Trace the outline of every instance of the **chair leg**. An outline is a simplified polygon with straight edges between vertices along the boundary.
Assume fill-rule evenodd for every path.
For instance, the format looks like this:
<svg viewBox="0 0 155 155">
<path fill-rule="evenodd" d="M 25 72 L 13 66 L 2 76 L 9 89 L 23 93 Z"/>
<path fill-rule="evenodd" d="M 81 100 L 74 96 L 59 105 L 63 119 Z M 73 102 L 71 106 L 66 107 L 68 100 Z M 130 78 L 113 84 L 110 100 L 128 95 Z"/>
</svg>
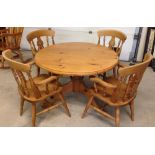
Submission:
<svg viewBox="0 0 155 155">
<path fill-rule="evenodd" d="M 50 72 L 47 73 L 49 74 L 47 75 L 52 76 L 52 73 Z"/>
<path fill-rule="evenodd" d="M 19 50 L 15 52 L 19 57 L 22 62 L 24 62 L 23 55 L 21 51 Z"/>
<path fill-rule="evenodd" d="M 114 77 L 117 77 L 117 66 L 113 68 L 113 73 Z"/>
<path fill-rule="evenodd" d="M 23 56 L 21 52 L 19 52 L 19 57 L 22 62 L 24 62 Z"/>
<path fill-rule="evenodd" d="M 4 58 L 2 56 L 1 63 L 2 63 L 1 68 L 4 68 Z"/>
<path fill-rule="evenodd" d="M 134 121 L 134 100 L 128 105 L 130 106 L 131 116 L 131 120 Z"/>
<path fill-rule="evenodd" d="M 40 73 L 40 69 L 37 65 L 37 74 L 39 77 Z"/>
<path fill-rule="evenodd" d="M 116 127 L 119 127 L 120 125 L 120 107 L 116 107 L 115 112 L 115 123 Z"/>
<path fill-rule="evenodd" d="M 94 98 L 93 95 L 89 100 L 85 108 L 81 117 L 81 118 L 85 118 L 84 117 L 88 110 Z"/>
<path fill-rule="evenodd" d="M 71 116 L 71 115 L 66 102 L 62 94 L 58 93 L 58 95 L 63 104 L 64 108 L 67 113 L 70 118 Z"/>
<path fill-rule="evenodd" d="M 100 77 L 104 80 L 106 77 L 106 72 L 102 74 L 99 74 Z"/>
<path fill-rule="evenodd" d="M 32 105 L 32 126 L 35 127 L 36 115 L 36 104 L 34 102 Z"/>
<path fill-rule="evenodd" d="M 21 117 L 23 113 L 24 101 L 25 101 L 23 97 L 21 97 L 20 106 L 20 115 Z"/>
</svg>

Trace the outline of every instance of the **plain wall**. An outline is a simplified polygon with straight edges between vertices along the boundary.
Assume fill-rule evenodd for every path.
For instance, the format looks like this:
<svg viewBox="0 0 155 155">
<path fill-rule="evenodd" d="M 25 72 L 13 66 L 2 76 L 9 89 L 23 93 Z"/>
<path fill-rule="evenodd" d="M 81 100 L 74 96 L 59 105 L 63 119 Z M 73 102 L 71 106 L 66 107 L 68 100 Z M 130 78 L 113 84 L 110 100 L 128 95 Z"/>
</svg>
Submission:
<svg viewBox="0 0 155 155">
<path fill-rule="evenodd" d="M 98 40 L 97 35 L 97 31 L 103 29 L 114 29 L 119 30 L 123 32 L 127 35 L 127 39 L 124 44 L 123 47 L 120 57 L 120 60 L 128 61 L 130 56 L 131 51 L 132 53 L 133 40 L 136 28 L 137 27 L 110 27 L 112 28 L 104 27 L 53 27 L 55 28 L 51 28 L 56 31 L 55 39 L 55 43 L 70 42 L 87 42 L 94 43 L 96 44 Z M 21 47 L 23 49 L 30 50 L 30 47 L 26 39 L 27 34 L 32 31 L 35 30 L 40 29 L 44 29 L 39 27 L 38 28 L 26 27 L 25 26 L 22 38 Z M 92 31 L 92 34 L 89 34 L 89 31 Z M 48 28 L 43 28 L 46 29 Z"/>
</svg>

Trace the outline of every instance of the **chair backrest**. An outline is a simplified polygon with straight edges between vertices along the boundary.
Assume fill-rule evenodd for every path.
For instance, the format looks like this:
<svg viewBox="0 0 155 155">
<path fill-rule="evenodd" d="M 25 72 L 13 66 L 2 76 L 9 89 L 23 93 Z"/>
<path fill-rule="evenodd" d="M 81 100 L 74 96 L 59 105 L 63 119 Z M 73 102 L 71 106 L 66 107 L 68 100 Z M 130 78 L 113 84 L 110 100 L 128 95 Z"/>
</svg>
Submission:
<svg viewBox="0 0 155 155">
<path fill-rule="evenodd" d="M 122 48 L 123 45 L 127 37 L 123 32 L 116 30 L 101 30 L 97 32 L 98 36 L 98 45 L 101 45 L 101 39 L 103 42 L 103 46 L 107 47 L 106 46 L 114 50 L 118 55 L 119 56 L 121 52 Z M 108 40 L 108 44 L 107 42 Z"/>
<path fill-rule="evenodd" d="M 9 65 L 11 69 L 15 79 L 18 85 L 19 90 L 20 94 L 27 97 L 28 99 L 32 93 L 35 98 L 37 98 L 41 97 L 41 94 L 38 88 L 35 84 L 31 75 L 31 68 L 29 64 L 24 64 L 20 62 L 18 62 L 14 60 L 13 59 L 13 54 L 11 50 L 4 50 L 2 54 L 4 59 L 6 60 Z M 28 84 L 27 82 L 28 80 L 29 82 Z M 29 87 L 28 85 L 29 84 Z"/>
<path fill-rule="evenodd" d="M 9 30 L 7 29 L 0 29 L 0 35 L 1 35 L 5 33 L 9 33 Z"/>
<path fill-rule="evenodd" d="M 23 33 L 24 27 L 8 27 L 8 30 L 10 34 L 19 33 Z"/>
<path fill-rule="evenodd" d="M 119 100 L 126 101 L 131 99 L 135 97 L 136 95 L 137 89 L 140 83 L 144 73 L 146 69 L 150 63 L 153 57 L 151 54 L 147 53 L 142 63 L 127 67 L 119 69 L 119 78 L 118 76 L 119 83 L 117 88 L 114 94 L 113 95 L 113 100 Z"/>
<path fill-rule="evenodd" d="M 23 31 L 24 28 L 22 27 L 10 27 L 5 30 L 2 31 L 5 31 L 0 33 L 1 43 L 1 49 L 4 50 L 8 49 L 15 50 L 19 50 L 20 48 L 21 39 Z"/>
<path fill-rule="evenodd" d="M 3 46 L 4 43 L 3 43 L 5 39 L 2 35 L 8 33 L 9 32 L 8 29 L 1 29 L 0 32 L 0 52 L 4 50 L 4 46 L 3 48 L 4 44 Z"/>
<path fill-rule="evenodd" d="M 53 44 L 53 45 L 55 44 L 54 40 L 55 32 L 53 30 L 49 29 L 47 30 L 39 30 L 33 31 L 27 35 L 27 39 L 30 45 L 32 52 L 32 53 L 34 57 L 36 53 L 40 50 Z"/>
</svg>

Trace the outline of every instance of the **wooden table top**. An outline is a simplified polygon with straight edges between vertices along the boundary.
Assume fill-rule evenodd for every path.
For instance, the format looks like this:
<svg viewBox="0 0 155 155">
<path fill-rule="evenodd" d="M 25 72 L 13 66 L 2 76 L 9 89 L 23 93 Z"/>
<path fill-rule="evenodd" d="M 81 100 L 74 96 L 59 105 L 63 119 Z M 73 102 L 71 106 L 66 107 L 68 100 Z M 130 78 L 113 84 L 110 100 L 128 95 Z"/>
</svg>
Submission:
<svg viewBox="0 0 155 155">
<path fill-rule="evenodd" d="M 95 44 L 87 43 L 60 43 L 62 44 L 58 44 L 50 46 L 41 50 L 36 54 L 35 59 L 35 63 L 40 67 L 50 72 L 57 74 L 73 76 L 80 76 L 93 75 L 105 72 L 111 69 L 116 65 L 118 64 L 118 57 L 116 53 L 112 50 L 108 49 L 109 48 L 99 46 Z"/>
</svg>

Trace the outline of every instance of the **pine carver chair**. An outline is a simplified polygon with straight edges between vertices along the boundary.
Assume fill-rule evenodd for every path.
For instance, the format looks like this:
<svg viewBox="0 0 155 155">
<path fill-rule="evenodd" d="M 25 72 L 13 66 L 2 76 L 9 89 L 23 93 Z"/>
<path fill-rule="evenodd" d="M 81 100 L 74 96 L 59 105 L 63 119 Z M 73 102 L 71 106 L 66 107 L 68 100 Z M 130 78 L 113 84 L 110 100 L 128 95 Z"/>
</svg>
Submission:
<svg viewBox="0 0 155 155">
<path fill-rule="evenodd" d="M 5 66 L 3 57 L 2 56 L 2 51 L 9 49 L 11 49 L 14 54 L 14 58 L 17 57 L 15 58 L 19 57 L 21 60 L 22 62 L 23 60 L 23 59 L 20 47 L 21 39 L 23 31 L 24 28 L 22 27 L 8 27 L 8 28 L 1 30 L 0 31 L 0 48 L 1 54 L 0 58 L 1 62 L 1 66 L 0 68 L 9 68 Z"/>
<path fill-rule="evenodd" d="M 18 85 L 18 88 L 21 99 L 20 106 L 20 115 L 24 114 L 23 113 L 24 100 L 25 101 L 27 101 L 31 103 L 32 107 L 32 126 L 35 126 L 36 116 L 37 116 L 43 113 L 63 105 L 63 106 L 69 117 L 71 116 L 65 100 L 62 94 L 62 87 L 59 87 L 57 80 L 57 76 L 51 76 L 44 74 L 40 74 L 39 76 L 33 77 L 31 75 L 31 64 L 23 64 L 23 63 L 12 60 L 12 52 L 11 50 L 7 50 L 2 53 L 4 58 L 7 62 L 9 65 L 11 69 L 15 79 Z M 61 102 L 56 103 L 49 106 L 39 112 L 36 112 L 36 105 L 37 105 L 41 102 L 49 102 L 49 98 L 50 99 L 55 96 L 57 96 L 58 100 L 59 98 Z"/>
<path fill-rule="evenodd" d="M 27 41 L 29 42 L 32 52 L 33 58 L 34 58 L 37 52 L 42 49 L 51 45 L 54 45 L 55 44 L 54 40 L 55 32 L 51 29 L 47 29 L 49 30 L 37 30 L 30 32 L 27 36 Z M 41 68 L 37 67 L 38 76 L 40 73 L 40 69 Z"/>
<path fill-rule="evenodd" d="M 115 125 L 118 126 L 120 125 L 120 108 L 121 106 L 130 105 L 131 115 L 132 122 L 134 119 L 134 100 L 136 96 L 138 87 L 145 71 L 147 67 L 150 63 L 152 59 L 152 55 L 147 53 L 142 63 L 137 64 L 133 66 L 124 67 L 119 69 L 117 78 L 113 76 L 108 78 L 103 81 L 103 80 L 97 77 L 92 78 L 90 79 L 94 84 L 94 88 L 90 90 L 90 94 L 91 94 L 88 102 L 82 115 L 82 119 L 83 118 L 90 107 L 102 115 L 114 121 L 115 121 Z M 115 116 L 106 111 L 104 106 L 108 106 L 114 107 L 115 111 Z M 98 98 L 99 100 L 103 101 L 105 105 L 102 107 L 103 106 L 98 106 L 94 99 L 94 98 Z"/>
<path fill-rule="evenodd" d="M 110 30 L 101 30 L 97 32 L 98 36 L 98 45 L 105 47 L 107 47 L 113 50 L 117 53 L 118 57 L 120 56 L 123 45 L 127 38 L 126 34 L 123 33 L 123 32 L 116 30 L 108 29 Z M 117 72 L 117 68 L 114 68 L 113 71 L 113 73 L 116 77 Z M 124 64 L 123 64 L 119 62 L 118 67 L 124 67 Z"/>
</svg>

